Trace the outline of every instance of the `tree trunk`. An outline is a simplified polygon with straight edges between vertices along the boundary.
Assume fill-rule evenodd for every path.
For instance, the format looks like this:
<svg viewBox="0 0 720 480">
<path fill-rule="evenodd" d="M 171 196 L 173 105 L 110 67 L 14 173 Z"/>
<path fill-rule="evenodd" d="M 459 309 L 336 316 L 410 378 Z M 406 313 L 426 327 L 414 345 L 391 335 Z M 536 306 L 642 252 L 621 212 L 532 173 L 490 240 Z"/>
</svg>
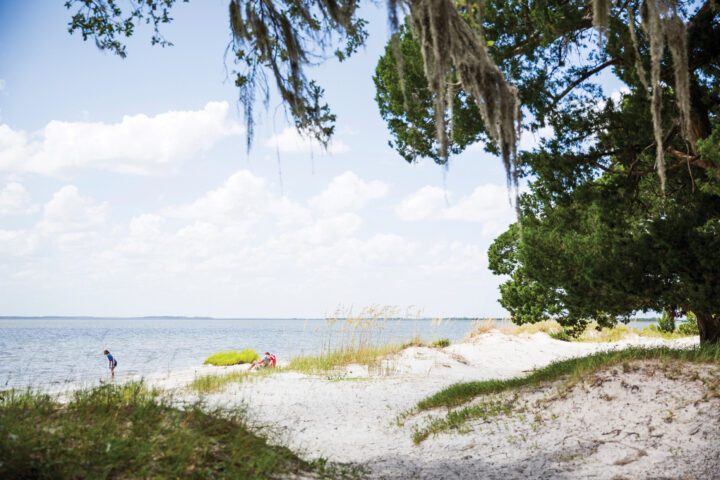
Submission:
<svg viewBox="0 0 720 480">
<path fill-rule="evenodd" d="M 720 317 L 713 318 L 713 314 L 700 313 L 696 313 L 697 324 L 700 332 L 700 343 L 711 343 L 715 344 L 720 343 Z"/>
</svg>

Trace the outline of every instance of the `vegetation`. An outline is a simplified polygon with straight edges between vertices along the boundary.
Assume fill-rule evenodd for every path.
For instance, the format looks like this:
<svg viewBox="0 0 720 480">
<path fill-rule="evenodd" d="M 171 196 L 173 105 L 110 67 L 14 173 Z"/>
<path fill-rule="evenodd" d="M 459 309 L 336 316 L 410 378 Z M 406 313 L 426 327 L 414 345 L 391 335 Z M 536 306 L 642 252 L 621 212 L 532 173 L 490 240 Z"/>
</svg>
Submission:
<svg viewBox="0 0 720 480">
<path fill-rule="evenodd" d="M 693 320 L 682 324 L 672 332 L 661 331 L 656 325 L 651 324 L 639 330 L 623 325 L 617 325 L 610 327 L 603 327 L 595 323 L 590 323 L 582 330 L 577 329 L 571 330 L 566 328 L 555 320 L 547 320 L 534 323 L 528 323 L 517 325 L 511 323 L 499 326 L 493 320 L 472 323 L 474 328 L 465 337 L 470 339 L 494 329 L 509 335 L 532 334 L 540 332 L 546 333 L 551 337 L 558 340 L 567 341 L 592 342 L 615 342 L 633 335 L 655 338 L 674 339 L 698 335 L 697 327 Z"/>
<path fill-rule="evenodd" d="M 437 348 L 444 348 L 450 346 L 450 341 L 446 338 L 442 338 L 444 339 L 439 339 L 430 343 L 430 346 Z"/>
<path fill-rule="evenodd" d="M 252 372 L 248 371 L 232 371 L 221 374 L 215 374 L 198 376 L 194 378 L 187 388 L 192 391 L 202 394 L 215 393 L 223 390 L 229 385 L 235 383 L 241 383 L 248 380 L 278 372 L 281 369 L 259 369 Z"/>
<path fill-rule="evenodd" d="M 59 403 L 47 394 L 11 391 L 0 394 L 0 478 L 231 478 L 264 479 L 311 471 L 321 474 L 325 471 L 322 463 L 307 463 L 285 448 L 270 445 L 247 426 L 241 411 L 210 410 L 199 404 L 176 408 L 157 391 L 147 389 L 141 382 L 120 385 L 106 384 L 93 389 L 75 392 L 67 403 Z"/>
<path fill-rule="evenodd" d="M 720 364 L 720 345 L 705 344 L 699 348 L 684 350 L 665 348 L 632 348 L 596 353 L 588 356 L 555 362 L 524 377 L 514 378 L 506 380 L 493 380 L 455 384 L 417 403 L 416 413 L 422 411 L 443 407 L 450 409 L 456 408 L 481 397 L 479 401 L 465 407 L 449 411 L 444 417 L 434 419 L 425 428 L 417 430 L 412 437 L 417 444 L 434 433 L 455 428 L 470 420 L 508 413 L 513 403 L 504 402 L 497 398 L 483 397 L 523 387 L 533 386 L 563 378 L 576 381 L 605 367 L 641 360 L 655 360 L 663 362 L 672 361 Z"/>
<path fill-rule="evenodd" d="M 250 363 L 260 358 L 257 352 L 251 349 L 247 349 L 240 351 L 222 351 L 214 354 L 207 358 L 203 363 L 218 366 L 227 366 L 241 364 Z"/>
</svg>

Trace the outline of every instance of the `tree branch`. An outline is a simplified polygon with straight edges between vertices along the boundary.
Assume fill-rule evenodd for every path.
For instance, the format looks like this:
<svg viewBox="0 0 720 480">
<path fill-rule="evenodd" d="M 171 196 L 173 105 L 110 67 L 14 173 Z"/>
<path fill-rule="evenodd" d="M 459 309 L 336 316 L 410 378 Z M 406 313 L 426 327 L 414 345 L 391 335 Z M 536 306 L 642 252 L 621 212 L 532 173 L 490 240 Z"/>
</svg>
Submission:
<svg viewBox="0 0 720 480">
<path fill-rule="evenodd" d="M 553 100 L 553 106 L 557 104 L 561 99 L 569 93 L 576 87 L 585 80 L 609 66 L 615 64 L 619 62 L 619 59 L 612 58 L 594 68 L 590 70 L 586 70 L 581 76 L 572 83 L 562 92 L 556 97 L 550 96 Z"/>
</svg>

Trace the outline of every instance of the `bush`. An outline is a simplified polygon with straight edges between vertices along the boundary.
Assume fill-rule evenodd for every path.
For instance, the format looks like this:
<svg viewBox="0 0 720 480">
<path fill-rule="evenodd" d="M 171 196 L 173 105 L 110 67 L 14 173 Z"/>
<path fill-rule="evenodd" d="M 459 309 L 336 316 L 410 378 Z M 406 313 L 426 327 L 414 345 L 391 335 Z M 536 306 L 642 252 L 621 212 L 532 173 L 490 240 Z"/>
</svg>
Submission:
<svg viewBox="0 0 720 480">
<path fill-rule="evenodd" d="M 204 362 L 204 364 L 209 364 L 217 366 L 226 366 L 246 363 L 250 363 L 260 358 L 257 352 L 251 349 L 246 349 L 240 352 L 236 351 L 222 351 L 208 357 Z"/>
<path fill-rule="evenodd" d="M 450 341 L 446 338 L 443 339 L 439 339 L 431 343 L 432 348 L 433 347 L 440 348 L 444 348 L 450 345 Z"/>
<path fill-rule="evenodd" d="M 568 331 L 564 328 L 558 331 L 549 333 L 549 336 L 554 339 L 562 341 L 570 342 L 572 339 L 572 337 Z"/>
<path fill-rule="evenodd" d="M 658 320 L 658 327 L 660 331 L 667 333 L 671 333 L 675 331 L 675 321 L 674 316 L 669 314 L 667 311 L 663 311 L 662 316 Z"/>
<path fill-rule="evenodd" d="M 696 316 L 691 312 L 687 312 L 687 322 L 680 324 L 677 328 L 677 332 L 682 335 L 692 336 L 699 335 L 699 330 L 697 324 Z"/>
</svg>

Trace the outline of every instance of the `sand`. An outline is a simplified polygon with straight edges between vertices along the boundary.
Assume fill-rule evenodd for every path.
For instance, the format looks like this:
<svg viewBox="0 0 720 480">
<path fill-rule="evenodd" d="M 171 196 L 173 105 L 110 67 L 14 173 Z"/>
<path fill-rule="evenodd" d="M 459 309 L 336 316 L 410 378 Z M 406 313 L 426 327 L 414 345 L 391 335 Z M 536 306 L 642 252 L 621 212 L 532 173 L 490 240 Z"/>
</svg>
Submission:
<svg viewBox="0 0 720 480">
<path fill-rule="evenodd" d="M 313 376 L 290 372 L 258 377 L 203 398 L 210 405 L 248 409 L 249 418 L 276 442 L 287 446 L 307 458 L 324 457 L 331 461 L 365 466 L 369 478 L 407 479 L 542 478 L 720 478 L 720 399 L 707 395 L 706 383 L 720 379 L 719 367 L 694 365 L 679 373 L 676 367 L 645 362 L 607 369 L 572 387 L 562 382 L 500 395 L 496 400 L 511 403 L 511 414 L 471 422 L 458 431 L 431 436 L 417 446 L 412 441 L 413 431 L 426 425 L 433 417 L 445 415 L 444 409 L 403 417 L 418 401 L 455 382 L 519 376 L 555 360 L 633 345 L 665 345 L 684 349 L 697 344 L 697 337 L 672 341 L 637 337 L 613 343 L 572 343 L 553 340 L 544 333 L 514 337 L 494 331 L 476 337 L 472 342 L 454 344 L 444 349 L 412 347 L 384 361 L 378 373 L 354 364 L 329 375 Z M 147 381 L 175 391 L 175 396 L 185 402 L 196 398 L 182 387 L 196 375 L 192 369 Z M 208 367 L 199 372 L 229 370 Z"/>
</svg>

